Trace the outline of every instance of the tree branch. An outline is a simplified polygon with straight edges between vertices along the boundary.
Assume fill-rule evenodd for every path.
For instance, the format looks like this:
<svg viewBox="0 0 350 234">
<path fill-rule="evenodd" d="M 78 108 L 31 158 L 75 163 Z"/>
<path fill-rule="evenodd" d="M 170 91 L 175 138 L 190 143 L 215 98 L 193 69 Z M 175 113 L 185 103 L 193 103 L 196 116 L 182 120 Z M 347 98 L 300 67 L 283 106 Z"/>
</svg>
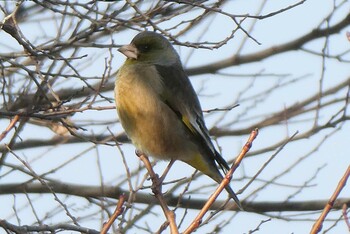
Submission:
<svg viewBox="0 0 350 234">
<path fill-rule="evenodd" d="M 47 184 L 56 193 L 71 195 L 87 198 L 92 198 L 105 197 L 115 199 L 119 199 L 117 198 L 124 193 L 127 198 L 129 195 L 129 191 L 124 190 L 114 186 L 104 186 L 103 188 L 99 186 L 86 186 L 57 182 L 47 182 Z M 245 211 L 263 213 L 261 212 L 284 211 L 315 211 L 322 210 L 328 201 L 326 200 L 314 200 L 310 201 L 306 201 L 294 202 L 290 201 L 286 202 L 282 201 L 278 202 L 260 201 L 262 202 L 241 202 L 245 208 Z M 46 187 L 38 183 L 25 184 L 17 183 L 7 184 L 0 185 L 0 195 L 7 195 L 27 193 L 49 194 L 50 190 Z M 177 206 L 190 209 L 201 209 L 207 200 L 205 199 L 182 198 L 181 204 L 178 204 L 178 197 L 171 194 L 165 194 L 164 197 L 169 206 Z M 157 200 L 152 196 L 147 193 L 137 193 L 135 196 L 135 202 L 145 204 L 156 204 Z M 341 199 L 337 199 L 334 204 L 333 209 L 341 210 L 344 203 L 350 206 L 350 198 L 345 198 Z M 218 210 L 222 205 L 223 201 L 217 201 L 210 208 L 210 210 Z M 235 210 L 237 209 L 232 207 L 228 210 Z"/>
<path fill-rule="evenodd" d="M 244 55 L 234 55 L 226 59 L 212 63 L 208 64 L 201 65 L 197 67 L 194 67 L 187 69 L 188 74 L 193 75 L 198 75 L 208 73 L 216 73 L 218 70 L 233 66 L 260 61 L 273 56 L 279 54 L 286 52 L 286 51 L 299 50 L 302 46 L 311 41 L 322 37 L 326 37 L 339 32 L 350 24 L 350 13 L 345 18 L 336 24 L 330 27 L 323 29 L 315 29 L 311 31 L 311 32 L 291 41 L 280 45 L 271 47 L 262 51 L 250 54 Z"/>
</svg>

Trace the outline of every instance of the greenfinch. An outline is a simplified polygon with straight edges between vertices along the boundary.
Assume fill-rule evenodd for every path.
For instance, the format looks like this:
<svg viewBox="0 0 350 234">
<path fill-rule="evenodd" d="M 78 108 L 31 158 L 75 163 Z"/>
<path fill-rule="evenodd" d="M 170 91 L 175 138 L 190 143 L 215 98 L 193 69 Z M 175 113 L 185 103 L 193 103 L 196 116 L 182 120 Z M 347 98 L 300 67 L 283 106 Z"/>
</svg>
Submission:
<svg viewBox="0 0 350 234">
<path fill-rule="evenodd" d="M 208 130 L 205 124 L 199 100 L 182 66 L 179 56 L 169 41 L 159 33 L 144 31 L 135 36 L 129 45 L 125 45 L 118 49 L 127 57 L 124 64 L 120 67 L 115 84 L 115 94 L 116 106 L 120 121 L 127 135 L 138 150 L 148 155 L 164 160 L 181 160 L 210 177 L 218 183 L 222 181 L 223 177 L 219 170 L 218 165 L 224 172 L 230 168 L 226 161 L 216 150 L 210 138 Z M 226 189 L 241 210 L 243 208 L 232 188 L 228 185 Z"/>
</svg>

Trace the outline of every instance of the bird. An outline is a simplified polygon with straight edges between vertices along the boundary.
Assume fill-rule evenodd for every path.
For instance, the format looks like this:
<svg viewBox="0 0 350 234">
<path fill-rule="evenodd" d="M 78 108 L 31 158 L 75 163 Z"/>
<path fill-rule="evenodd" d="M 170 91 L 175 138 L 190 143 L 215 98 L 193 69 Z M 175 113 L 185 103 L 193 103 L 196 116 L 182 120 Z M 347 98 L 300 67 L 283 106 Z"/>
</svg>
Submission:
<svg viewBox="0 0 350 234">
<path fill-rule="evenodd" d="M 208 176 L 218 183 L 222 183 L 223 177 L 219 168 L 225 173 L 229 169 L 229 165 L 215 148 L 212 142 L 207 128 L 204 121 L 204 117 L 198 97 L 183 67 L 179 56 L 169 40 L 159 33 L 148 31 L 144 31 L 137 34 L 132 40 L 130 44 L 122 46 L 117 50 L 126 56 L 126 60 L 117 73 L 114 92 L 117 112 L 122 126 L 137 150 L 147 155 L 163 160 L 179 160 L 184 162 Z M 240 201 L 231 187 L 228 184 L 225 188 L 229 195 L 235 202 L 239 209 L 243 210 Z"/>
</svg>

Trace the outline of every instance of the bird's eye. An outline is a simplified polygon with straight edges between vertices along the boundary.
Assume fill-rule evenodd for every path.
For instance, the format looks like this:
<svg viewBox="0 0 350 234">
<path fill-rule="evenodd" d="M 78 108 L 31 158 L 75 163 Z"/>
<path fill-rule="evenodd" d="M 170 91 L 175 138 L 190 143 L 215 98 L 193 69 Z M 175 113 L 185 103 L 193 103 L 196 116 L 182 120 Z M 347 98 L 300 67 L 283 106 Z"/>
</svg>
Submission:
<svg viewBox="0 0 350 234">
<path fill-rule="evenodd" d="M 149 50 L 150 48 L 150 46 L 148 45 L 141 45 L 141 49 L 140 47 L 141 51 L 145 52 Z"/>
</svg>

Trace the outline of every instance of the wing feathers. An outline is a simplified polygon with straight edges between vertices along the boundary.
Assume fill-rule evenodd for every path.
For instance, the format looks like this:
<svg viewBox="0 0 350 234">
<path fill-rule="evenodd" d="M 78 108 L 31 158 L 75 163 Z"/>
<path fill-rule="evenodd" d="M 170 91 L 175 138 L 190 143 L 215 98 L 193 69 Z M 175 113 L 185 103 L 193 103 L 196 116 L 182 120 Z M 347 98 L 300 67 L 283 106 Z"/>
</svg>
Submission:
<svg viewBox="0 0 350 234">
<path fill-rule="evenodd" d="M 162 98 L 167 105 L 178 117 L 192 136 L 194 141 L 195 141 L 202 147 L 199 150 L 203 151 L 214 163 L 215 160 L 224 172 L 230 168 L 227 163 L 217 151 L 212 143 L 207 129 L 204 122 L 202 112 L 198 98 L 187 76 L 184 72 L 181 65 L 177 64 L 178 65 L 166 66 L 156 65 L 156 69 L 163 80 L 165 86 L 171 88 L 167 90 L 167 92 L 161 94 Z"/>
</svg>

